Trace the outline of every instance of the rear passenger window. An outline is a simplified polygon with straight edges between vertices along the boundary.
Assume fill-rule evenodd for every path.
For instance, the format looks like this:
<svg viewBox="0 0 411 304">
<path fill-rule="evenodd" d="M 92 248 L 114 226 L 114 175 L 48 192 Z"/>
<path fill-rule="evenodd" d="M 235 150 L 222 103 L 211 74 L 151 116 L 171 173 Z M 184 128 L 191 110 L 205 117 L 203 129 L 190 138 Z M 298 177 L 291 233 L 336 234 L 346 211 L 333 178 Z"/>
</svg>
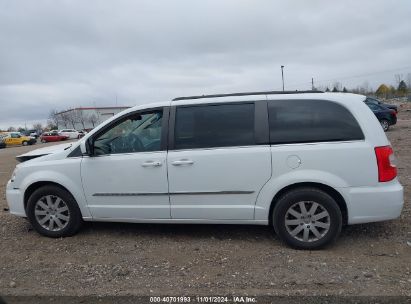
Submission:
<svg viewBox="0 0 411 304">
<path fill-rule="evenodd" d="M 278 101 L 268 101 L 270 133 L 270 140 L 271 144 L 290 143 L 322 142 L 329 141 L 362 140 L 364 136 L 358 123 L 350 112 L 344 107 L 332 102 L 321 100 L 282 100 Z"/>
<path fill-rule="evenodd" d="M 175 149 L 188 149 L 233 146 L 246 146 L 255 144 L 254 133 L 254 103 L 244 104 L 232 104 L 177 107 L 176 112 L 175 139 Z"/>
</svg>

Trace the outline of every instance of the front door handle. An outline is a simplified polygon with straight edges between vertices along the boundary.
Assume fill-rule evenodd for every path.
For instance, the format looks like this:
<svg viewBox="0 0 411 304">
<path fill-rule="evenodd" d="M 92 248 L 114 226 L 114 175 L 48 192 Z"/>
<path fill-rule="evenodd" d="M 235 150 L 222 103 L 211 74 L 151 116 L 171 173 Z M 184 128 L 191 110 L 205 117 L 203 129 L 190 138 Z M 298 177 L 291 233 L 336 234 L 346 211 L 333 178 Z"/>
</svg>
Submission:
<svg viewBox="0 0 411 304">
<path fill-rule="evenodd" d="M 194 161 L 186 159 L 182 159 L 182 160 L 173 161 L 171 164 L 175 166 L 191 165 L 195 162 Z"/>
<path fill-rule="evenodd" d="M 162 165 L 162 163 L 158 161 L 147 161 L 143 163 L 142 162 L 142 167 L 158 167 Z"/>
</svg>

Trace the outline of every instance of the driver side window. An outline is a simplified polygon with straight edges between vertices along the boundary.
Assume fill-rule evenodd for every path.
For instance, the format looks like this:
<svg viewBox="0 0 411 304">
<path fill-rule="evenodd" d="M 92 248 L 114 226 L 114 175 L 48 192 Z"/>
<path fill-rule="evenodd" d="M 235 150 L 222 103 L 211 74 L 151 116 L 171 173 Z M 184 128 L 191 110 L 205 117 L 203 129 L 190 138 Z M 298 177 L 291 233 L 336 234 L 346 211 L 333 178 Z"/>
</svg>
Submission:
<svg viewBox="0 0 411 304">
<path fill-rule="evenodd" d="M 94 155 L 100 155 L 130 153 L 142 152 L 159 151 L 161 148 L 161 138 L 163 111 L 161 110 L 143 112 L 129 114 L 113 125 L 107 130 L 94 139 Z"/>
</svg>

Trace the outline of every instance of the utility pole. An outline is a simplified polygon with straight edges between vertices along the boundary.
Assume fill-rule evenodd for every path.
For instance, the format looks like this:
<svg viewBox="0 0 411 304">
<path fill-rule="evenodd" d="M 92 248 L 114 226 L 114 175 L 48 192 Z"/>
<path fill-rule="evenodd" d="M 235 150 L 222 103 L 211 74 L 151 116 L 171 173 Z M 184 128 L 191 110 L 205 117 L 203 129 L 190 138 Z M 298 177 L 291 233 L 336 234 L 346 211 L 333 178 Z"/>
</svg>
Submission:
<svg viewBox="0 0 411 304">
<path fill-rule="evenodd" d="M 282 80 L 282 88 L 284 92 L 284 75 L 283 71 L 284 67 L 285 66 L 281 65 Z"/>
<path fill-rule="evenodd" d="M 312 88 L 313 92 L 315 88 L 314 85 L 314 81 L 312 77 Z"/>
</svg>

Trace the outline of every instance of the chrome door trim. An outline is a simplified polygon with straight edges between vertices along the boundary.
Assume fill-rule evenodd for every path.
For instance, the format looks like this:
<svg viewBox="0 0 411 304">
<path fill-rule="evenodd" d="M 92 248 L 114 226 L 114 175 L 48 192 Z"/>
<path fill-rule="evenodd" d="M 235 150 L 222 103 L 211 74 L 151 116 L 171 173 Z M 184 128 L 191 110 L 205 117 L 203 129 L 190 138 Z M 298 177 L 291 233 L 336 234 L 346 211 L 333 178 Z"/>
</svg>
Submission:
<svg viewBox="0 0 411 304">
<path fill-rule="evenodd" d="M 159 193 L 154 192 L 152 193 L 95 193 L 91 196 L 107 197 L 120 196 L 149 196 L 164 195 L 168 195 L 168 193 L 163 193 L 157 192 Z"/>
<path fill-rule="evenodd" d="M 251 194 L 255 192 L 256 191 L 200 191 L 192 192 L 180 191 L 182 192 L 162 193 L 94 193 L 93 196 L 107 197 L 116 196 L 144 196 L 165 195 L 238 195 Z"/>
<path fill-rule="evenodd" d="M 243 194 L 251 194 L 255 192 L 253 191 L 200 191 L 192 192 L 180 191 L 178 192 L 173 192 L 169 194 L 172 195 L 224 195 Z"/>
</svg>

